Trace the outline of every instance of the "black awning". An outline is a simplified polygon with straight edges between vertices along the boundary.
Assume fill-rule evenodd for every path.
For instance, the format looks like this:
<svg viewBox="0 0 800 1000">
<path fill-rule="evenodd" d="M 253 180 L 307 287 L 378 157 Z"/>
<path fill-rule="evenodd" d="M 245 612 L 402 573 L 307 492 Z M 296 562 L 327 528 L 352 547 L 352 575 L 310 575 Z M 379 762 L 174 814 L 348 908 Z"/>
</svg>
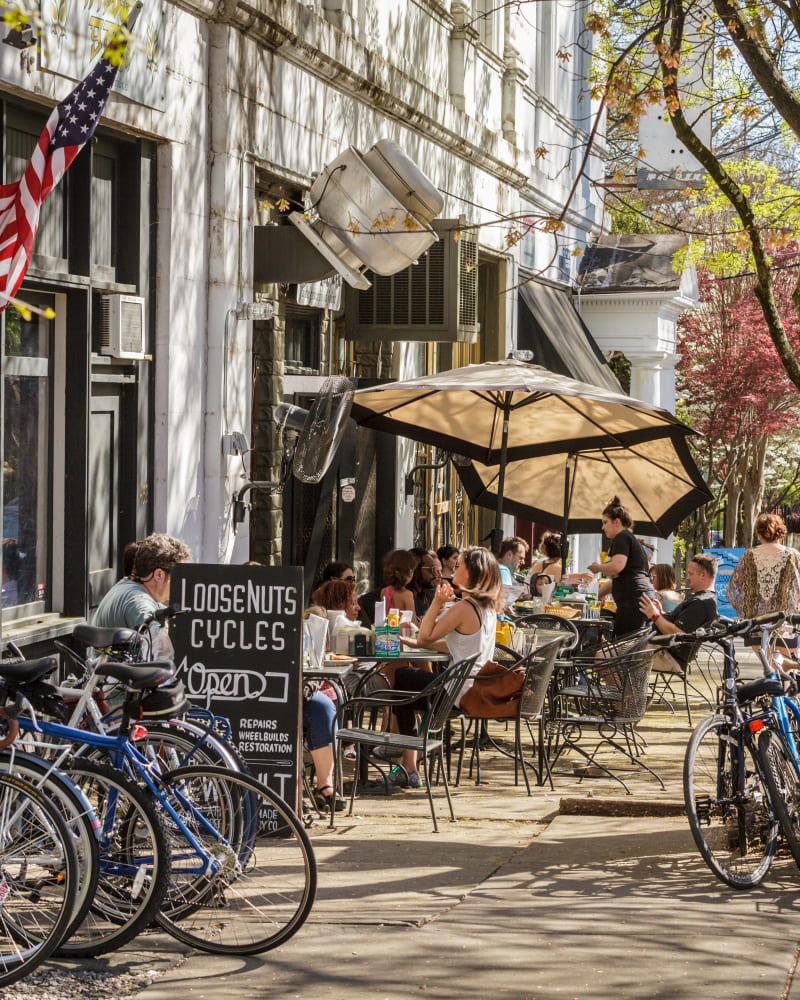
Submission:
<svg viewBox="0 0 800 1000">
<path fill-rule="evenodd" d="M 533 281 L 529 281 L 520 286 L 517 347 L 533 351 L 534 362 L 556 373 L 620 393 L 621 387 L 588 329 L 573 306 L 568 292 Z"/>
</svg>

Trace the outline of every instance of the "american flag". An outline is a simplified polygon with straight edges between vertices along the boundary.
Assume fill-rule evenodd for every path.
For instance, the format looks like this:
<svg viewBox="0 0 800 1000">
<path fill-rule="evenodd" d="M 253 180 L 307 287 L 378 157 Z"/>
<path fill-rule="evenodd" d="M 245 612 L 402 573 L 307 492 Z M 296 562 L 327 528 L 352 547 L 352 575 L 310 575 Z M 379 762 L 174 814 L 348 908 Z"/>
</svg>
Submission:
<svg viewBox="0 0 800 1000">
<path fill-rule="evenodd" d="M 104 56 L 85 79 L 79 83 L 66 99 L 53 109 L 20 181 L 0 186 L 0 313 L 5 309 L 18 290 L 28 266 L 39 221 L 40 206 L 61 179 L 86 142 L 91 138 L 101 117 L 117 74 L 118 66 L 112 65 L 108 57 Z M 114 62 L 121 63 L 125 44 L 124 40 L 115 46 Z"/>
</svg>

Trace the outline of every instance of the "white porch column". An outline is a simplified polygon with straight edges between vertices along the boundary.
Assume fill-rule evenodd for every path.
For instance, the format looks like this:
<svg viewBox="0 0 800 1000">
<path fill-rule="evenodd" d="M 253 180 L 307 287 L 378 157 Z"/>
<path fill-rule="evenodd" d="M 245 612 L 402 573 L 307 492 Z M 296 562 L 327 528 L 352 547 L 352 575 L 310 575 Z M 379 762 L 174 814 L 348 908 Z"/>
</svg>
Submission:
<svg viewBox="0 0 800 1000">
<path fill-rule="evenodd" d="M 651 352 L 629 351 L 625 353 L 631 365 L 630 395 L 654 406 L 662 406 L 661 398 L 662 386 L 662 363 L 665 356 L 663 352 Z"/>
</svg>

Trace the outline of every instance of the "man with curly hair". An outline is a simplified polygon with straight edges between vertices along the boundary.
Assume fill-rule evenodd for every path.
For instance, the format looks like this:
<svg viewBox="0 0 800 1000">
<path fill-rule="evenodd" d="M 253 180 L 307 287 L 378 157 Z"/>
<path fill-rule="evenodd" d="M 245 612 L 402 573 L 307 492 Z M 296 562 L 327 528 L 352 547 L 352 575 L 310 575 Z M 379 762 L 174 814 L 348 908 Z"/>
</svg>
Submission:
<svg viewBox="0 0 800 1000">
<path fill-rule="evenodd" d="M 191 552 L 183 542 L 167 534 L 154 533 L 136 544 L 132 573 L 117 582 L 102 599 L 95 613 L 93 623 L 96 627 L 122 627 L 135 628 L 147 621 L 156 611 L 164 607 L 169 599 L 171 573 L 175 565 L 191 560 Z"/>
</svg>

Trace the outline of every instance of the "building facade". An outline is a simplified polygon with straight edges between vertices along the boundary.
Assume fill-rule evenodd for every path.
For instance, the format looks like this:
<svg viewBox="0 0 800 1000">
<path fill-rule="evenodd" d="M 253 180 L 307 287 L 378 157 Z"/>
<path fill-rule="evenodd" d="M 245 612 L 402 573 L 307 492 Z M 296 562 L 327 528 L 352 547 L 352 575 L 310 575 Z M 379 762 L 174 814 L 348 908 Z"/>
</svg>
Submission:
<svg viewBox="0 0 800 1000">
<path fill-rule="evenodd" d="M 589 38 L 582 31 L 583 5 L 537 2 L 518 10 L 484 0 L 313 0 L 259 0 L 251 4 L 184 0 L 159 6 L 138 38 L 137 77 L 124 71 L 97 135 L 47 202 L 21 299 L 56 310 L 56 320 L 4 312 L 3 403 L 3 526 L 17 550 L 5 559 L 2 635 L 34 648 L 84 618 L 120 573 L 122 547 L 152 529 L 182 536 L 200 562 L 307 562 L 308 551 L 360 560 L 367 577 L 385 547 L 450 534 L 469 516 L 443 497 L 444 479 L 419 475 L 406 495 L 404 473 L 427 458 L 413 447 L 353 437 L 328 482 L 302 488 L 290 479 L 280 490 L 246 483 L 279 484 L 285 440 L 271 419 L 277 402 L 312 400 L 329 374 L 362 380 L 407 376 L 505 355 L 517 345 L 519 283 L 533 276 L 563 288 L 572 281 L 572 252 L 600 231 L 600 200 L 589 179 L 602 174 L 602 148 L 581 161 L 593 110 L 586 83 Z M 352 298 L 338 281 L 270 280 L 273 256 L 259 252 L 258 231 L 286 224 L 289 209 L 304 210 L 314 177 L 348 145 L 364 151 L 380 138 L 393 139 L 444 195 L 440 240 L 455 244 L 462 273 L 475 276 L 473 312 L 455 333 L 396 336 L 379 321 L 359 327 Z M 0 45 L 4 180 L 17 179 L 51 108 L 91 64 L 54 58 L 69 33 L 97 44 L 99 14 L 89 7 L 66 24 L 46 24 L 45 56 Z M 114 310 L 135 310 L 142 341 L 135 351 L 115 346 Z M 562 217 L 558 235 L 544 232 L 546 218 Z"/>
</svg>

